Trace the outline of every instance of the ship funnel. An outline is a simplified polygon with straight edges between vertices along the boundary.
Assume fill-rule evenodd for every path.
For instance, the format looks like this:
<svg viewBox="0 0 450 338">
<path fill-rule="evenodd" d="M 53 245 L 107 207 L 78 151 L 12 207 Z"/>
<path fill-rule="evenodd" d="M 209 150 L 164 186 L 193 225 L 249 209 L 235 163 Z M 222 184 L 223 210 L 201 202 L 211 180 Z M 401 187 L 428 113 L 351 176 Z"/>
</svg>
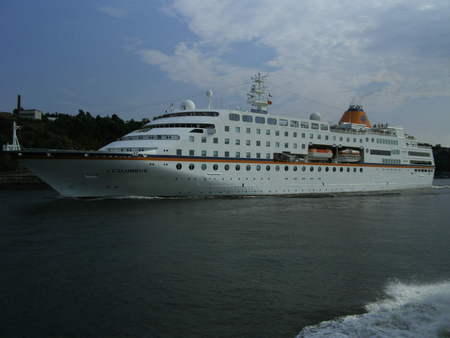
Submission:
<svg viewBox="0 0 450 338">
<path fill-rule="evenodd" d="M 339 122 L 339 124 L 346 123 L 350 123 L 364 125 L 371 129 L 371 125 L 363 108 L 361 105 L 350 105 L 346 112 L 345 111 Z"/>
</svg>

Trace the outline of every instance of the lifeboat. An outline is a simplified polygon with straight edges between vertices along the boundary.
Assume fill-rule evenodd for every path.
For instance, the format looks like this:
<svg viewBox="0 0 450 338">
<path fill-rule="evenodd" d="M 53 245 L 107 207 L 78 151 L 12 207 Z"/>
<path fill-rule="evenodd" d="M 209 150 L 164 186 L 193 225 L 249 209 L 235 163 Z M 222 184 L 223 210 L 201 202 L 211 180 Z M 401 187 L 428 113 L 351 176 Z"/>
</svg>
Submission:
<svg viewBox="0 0 450 338">
<path fill-rule="evenodd" d="M 310 160 L 327 160 L 332 158 L 333 154 L 333 153 L 330 149 L 310 148 L 308 154 Z"/>
<path fill-rule="evenodd" d="M 339 161 L 342 162 L 359 162 L 361 159 L 361 153 L 359 150 L 351 149 L 343 149 L 338 152 L 339 156 Z"/>
</svg>

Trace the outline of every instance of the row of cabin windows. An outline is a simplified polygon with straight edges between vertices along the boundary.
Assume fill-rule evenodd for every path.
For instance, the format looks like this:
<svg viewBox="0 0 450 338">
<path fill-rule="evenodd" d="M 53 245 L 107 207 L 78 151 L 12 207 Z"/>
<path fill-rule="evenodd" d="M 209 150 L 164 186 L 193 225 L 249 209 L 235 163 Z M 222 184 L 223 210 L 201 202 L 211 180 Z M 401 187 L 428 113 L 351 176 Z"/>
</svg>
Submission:
<svg viewBox="0 0 450 338">
<path fill-rule="evenodd" d="M 181 136 L 177 135 L 138 135 L 136 136 L 125 136 L 118 139 L 122 141 L 125 140 L 179 140 Z"/>
<path fill-rule="evenodd" d="M 252 123 L 253 121 L 256 123 L 261 124 L 276 125 L 295 128 L 300 128 L 298 127 L 309 129 L 310 123 L 305 121 L 288 120 L 280 118 L 280 119 L 268 117 L 268 118 L 260 116 L 242 115 L 242 121 L 248 123 Z M 312 129 L 329 130 L 329 126 L 323 123 L 311 122 L 311 130 Z M 241 121 L 241 115 L 236 113 L 230 113 L 228 118 L 232 121 Z"/>
<path fill-rule="evenodd" d="M 206 157 L 208 156 L 208 151 L 206 150 L 201 150 L 200 153 L 202 157 Z M 219 157 L 219 151 L 212 151 L 212 154 L 210 151 L 209 153 L 213 157 Z M 176 155 L 179 156 L 183 156 L 183 152 L 181 148 L 176 150 Z M 196 156 L 196 152 L 194 149 L 190 149 L 189 152 L 189 156 Z M 230 155 L 230 151 L 224 151 L 223 153 L 223 157 L 231 157 Z M 251 152 L 245 152 L 245 158 L 251 158 Z M 240 158 L 241 157 L 241 152 L 236 152 L 234 153 L 236 158 Z M 255 153 L 256 158 L 262 158 L 261 153 L 257 152 L 258 153 Z M 285 143 L 283 148 L 287 149 L 289 148 L 287 143 Z M 302 143 L 301 147 L 302 149 L 306 149 L 306 145 Z M 280 144 L 277 142 L 274 147 L 280 148 Z M 270 153 L 266 153 L 266 158 L 271 158 Z M 295 144 L 294 148 L 297 149 L 299 145 Z M 242 152 L 243 155 L 244 153 L 244 152 Z"/>
<path fill-rule="evenodd" d="M 233 144 L 237 145 L 241 145 L 241 140 L 239 139 L 235 139 L 233 143 L 229 138 L 224 138 L 224 144 L 226 145 Z M 280 144 L 284 144 L 284 148 L 289 148 L 289 142 L 279 143 L 281 142 L 273 142 L 273 144 L 276 148 L 280 148 Z M 257 140 L 253 143 L 257 146 L 263 146 L 264 142 L 260 140 Z M 246 141 L 245 139 L 245 145 L 250 146 L 252 145 L 252 141 L 247 139 Z M 265 141 L 265 145 L 267 147 L 271 147 L 271 141 Z M 291 143 L 293 148 L 296 149 L 298 148 L 298 143 Z M 214 144 L 218 144 L 219 142 L 218 138 L 213 138 L 213 142 Z M 306 145 L 307 144 L 301 144 L 301 149 L 305 149 Z M 202 143 L 207 143 L 205 138 L 202 137 Z M 242 144 L 244 145 L 243 141 Z"/>
<path fill-rule="evenodd" d="M 372 142 L 370 143 L 387 144 L 398 145 L 398 140 L 386 139 L 372 138 L 366 137 L 365 139 L 366 143 Z M 333 135 L 332 138 L 333 141 L 339 141 L 343 142 L 344 140 L 348 142 L 358 143 L 363 143 L 363 138 L 347 137 L 340 136 L 339 138 L 335 135 Z M 235 125 L 234 130 L 237 134 L 241 132 L 241 127 Z M 224 132 L 230 132 L 231 128 L 227 124 L 224 128 Z M 252 132 L 252 128 L 246 127 L 245 132 L 249 134 Z M 257 135 L 261 134 L 261 128 L 254 128 Z M 271 130 L 266 128 L 265 133 L 267 135 L 271 135 Z M 275 129 L 274 134 L 276 136 L 280 136 L 280 131 Z M 294 137 L 298 137 L 299 134 L 297 132 L 293 132 L 292 135 Z M 289 136 L 289 131 L 284 131 L 284 136 L 287 137 Z M 306 138 L 306 133 L 301 133 L 301 138 Z M 329 140 L 329 135 L 324 135 L 324 140 Z M 315 135 L 310 133 L 309 138 L 313 139 Z M 322 138 L 322 134 L 317 134 L 317 138 L 320 139 Z"/>
<path fill-rule="evenodd" d="M 358 172 L 363 173 L 363 167 L 358 168 L 354 167 L 353 168 L 347 167 L 346 168 L 342 167 L 327 167 L 317 166 L 315 169 L 315 166 L 309 166 L 308 170 L 306 166 L 291 166 L 287 165 L 283 166 L 279 165 L 253 165 L 247 164 L 246 166 L 242 165 L 242 168 L 247 171 L 251 171 L 253 169 L 257 171 L 261 171 L 265 166 L 265 170 L 268 171 L 272 170 L 272 168 L 276 171 L 280 171 L 282 167 L 285 172 L 291 170 L 295 172 L 300 170 L 303 172 L 307 171 L 312 172 L 316 171 L 319 172 L 345 172 L 349 173 L 352 172 L 356 173 Z M 222 168 L 226 171 L 232 170 L 232 165 L 228 164 L 224 164 Z M 219 170 L 221 165 L 217 164 L 213 164 L 211 168 L 215 171 Z M 190 171 L 195 169 L 196 164 L 190 163 L 188 167 Z M 240 171 L 241 169 L 241 165 L 237 163 L 234 167 L 235 171 Z M 208 165 L 204 163 L 199 166 L 203 170 L 207 170 Z M 176 170 L 180 170 L 184 167 L 180 162 L 176 166 Z"/>
</svg>

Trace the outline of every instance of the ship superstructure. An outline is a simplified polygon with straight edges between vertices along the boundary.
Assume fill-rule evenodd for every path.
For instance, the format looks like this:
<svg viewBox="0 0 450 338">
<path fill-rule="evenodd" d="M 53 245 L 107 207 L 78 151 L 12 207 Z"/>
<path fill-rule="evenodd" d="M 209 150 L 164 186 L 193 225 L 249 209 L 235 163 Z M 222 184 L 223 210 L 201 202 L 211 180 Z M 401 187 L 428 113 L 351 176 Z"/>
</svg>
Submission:
<svg viewBox="0 0 450 338">
<path fill-rule="evenodd" d="M 191 101 L 183 104 L 183 110 L 166 113 L 156 117 L 143 128 L 132 132 L 105 146 L 98 152 L 21 152 L 24 162 L 31 170 L 65 196 L 105 196 L 128 195 L 153 196 L 205 196 L 306 194 L 393 190 L 431 186 L 434 170 L 434 162 L 430 145 L 419 142 L 399 127 L 393 127 L 386 124 L 371 125 L 362 107 L 357 105 L 351 105 L 338 124 L 332 125 L 321 119 L 319 114 L 313 113 L 306 119 L 275 115 L 267 111 L 272 99 L 264 84 L 265 77 L 260 74 L 254 77 L 247 101 L 253 106 L 249 111 L 214 109 L 197 109 Z"/>
</svg>

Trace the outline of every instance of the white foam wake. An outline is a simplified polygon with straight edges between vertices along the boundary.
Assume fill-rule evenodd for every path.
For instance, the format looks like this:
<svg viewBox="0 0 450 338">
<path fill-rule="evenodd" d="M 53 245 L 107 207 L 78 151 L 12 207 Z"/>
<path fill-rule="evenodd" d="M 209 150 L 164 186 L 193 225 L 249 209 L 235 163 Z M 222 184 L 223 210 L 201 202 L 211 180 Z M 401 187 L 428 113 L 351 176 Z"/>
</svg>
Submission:
<svg viewBox="0 0 450 338">
<path fill-rule="evenodd" d="M 450 185 L 432 185 L 432 188 L 435 189 L 449 189 L 450 187 Z"/>
<path fill-rule="evenodd" d="M 335 320 L 326 321 L 314 326 L 306 326 L 296 338 L 324 337 L 413 337 L 450 337 L 450 282 L 444 282 L 436 284 L 422 285 L 405 284 L 398 282 L 387 284 L 385 291 L 386 298 L 365 306 L 367 313 L 359 315 L 352 315 L 339 318 Z"/>
</svg>

